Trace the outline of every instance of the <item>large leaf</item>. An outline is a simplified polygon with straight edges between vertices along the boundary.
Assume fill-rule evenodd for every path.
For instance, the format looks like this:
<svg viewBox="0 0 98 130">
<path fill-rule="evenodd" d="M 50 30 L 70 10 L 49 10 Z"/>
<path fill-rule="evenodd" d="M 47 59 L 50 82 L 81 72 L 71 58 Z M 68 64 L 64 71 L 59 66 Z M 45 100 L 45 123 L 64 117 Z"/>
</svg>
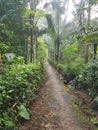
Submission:
<svg viewBox="0 0 98 130">
<path fill-rule="evenodd" d="M 52 16 L 48 14 L 47 13 L 46 17 L 48 25 L 48 30 L 51 37 L 54 41 L 55 43 L 56 39 L 56 33 L 55 28 L 53 23 Z"/>
<path fill-rule="evenodd" d="M 18 106 L 18 111 L 19 115 L 25 119 L 28 119 L 26 120 L 30 119 L 30 115 L 27 110 L 22 104 L 19 108 Z"/>
<path fill-rule="evenodd" d="M 82 38 L 84 39 L 82 39 L 84 43 L 87 43 L 92 42 L 93 43 L 98 42 L 98 31 L 91 33 L 87 35 L 84 37 Z"/>
<path fill-rule="evenodd" d="M 13 127 L 15 125 L 13 121 L 4 121 L 4 124 L 9 127 Z"/>
</svg>

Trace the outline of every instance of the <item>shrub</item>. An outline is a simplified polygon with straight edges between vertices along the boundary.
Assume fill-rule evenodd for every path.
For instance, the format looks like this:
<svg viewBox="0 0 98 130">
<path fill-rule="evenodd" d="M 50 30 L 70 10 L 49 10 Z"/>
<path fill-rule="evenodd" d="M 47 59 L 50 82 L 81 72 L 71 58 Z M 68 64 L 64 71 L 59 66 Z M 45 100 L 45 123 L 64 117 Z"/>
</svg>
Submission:
<svg viewBox="0 0 98 130">
<path fill-rule="evenodd" d="M 71 75 L 75 75 L 73 76 L 75 77 L 80 74 L 81 74 L 85 66 L 84 61 L 81 57 L 77 57 L 71 64 L 72 65 L 67 67 L 69 67 L 69 72 L 73 74 Z"/>
<path fill-rule="evenodd" d="M 63 75 L 67 82 L 68 82 L 73 79 L 80 74 L 81 74 L 85 66 L 84 59 L 80 57 L 78 57 L 76 58 L 68 63 L 67 64 L 67 60 L 66 62 L 61 64 L 59 62 L 57 65 L 57 62 L 52 60 L 49 60 L 49 61 L 52 65 L 53 66 L 59 71 L 57 72 L 59 72 Z"/>
<path fill-rule="evenodd" d="M 56 69 L 57 67 L 58 72 L 62 73 L 63 74 L 64 69 L 64 65 L 62 64 L 57 64 Z"/>
<path fill-rule="evenodd" d="M 56 61 L 49 59 L 50 64 L 54 67 L 57 68 L 57 61 Z"/>
<path fill-rule="evenodd" d="M 77 85 L 84 89 L 88 92 L 89 95 L 93 96 L 97 94 L 98 90 L 98 62 L 93 62 L 95 63 L 91 63 L 86 66 L 81 76 L 78 76 L 76 79 Z"/>
<path fill-rule="evenodd" d="M 27 65 L 12 65 L 9 69 L 5 69 L 5 71 L 0 76 L 0 130 L 6 130 L 4 129 L 11 130 L 17 130 L 18 128 L 18 122 L 20 119 L 20 117 L 26 119 L 30 118 L 29 117 L 28 109 L 27 109 L 31 101 L 35 98 L 35 94 L 37 90 L 38 90 L 41 85 L 43 81 L 44 77 L 42 73 L 41 66 L 40 64 L 29 64 Z"/>
<path fill-rule="evenodd" d="M 12 61 L 12 63 L 17 64 L 24 64 L 24 58 L 21 56 L 17 56 L 19 57 L 15 57 Z"/>
<path fill-rule="evenodd" d="M 81 74 L 82 71 L 85 65 L 84 63 L 84 59 L 83 58 L 79 56 L 78 51 L 78 44 L 74 43 L 75 44 L 68 45 L 64 48 L 63 48 L 62 52 L 63 64 L 62 70 L 60 67 L 59 70 L 60 68 L 64 76 L 67 81 L 68 82 L 76 77 L 77 75 Z"/>
<path fill-rule="evenodd" d="M 64 76 L 67 81 L 68 82 L 73 79 L 78 75 L 81 74 L 85 66 L 83 59 L 80 57 L 77 58 L 69 64 L 65 63 L 66 64 L 58 64 L 56 67 L 59 72 Z"/>
</svg>

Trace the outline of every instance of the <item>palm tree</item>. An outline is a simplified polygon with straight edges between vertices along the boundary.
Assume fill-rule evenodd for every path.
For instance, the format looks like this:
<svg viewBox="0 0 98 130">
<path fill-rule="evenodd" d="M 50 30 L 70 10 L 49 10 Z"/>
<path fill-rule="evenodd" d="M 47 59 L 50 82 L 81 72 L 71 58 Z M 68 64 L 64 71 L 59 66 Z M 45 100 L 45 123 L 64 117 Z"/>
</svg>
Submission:
<svg viewBox="0 0 98 130">
<path fill-rule="evenodd" d="M 52 11 L 51 13 L 46 15 L 47 22 L 48 24 L 48 28 L 50 36 L 53 40 L 54 42 L 54 46 L 55 60 L 58 61 L 59 61 L 60 55 L 60 47 L 62 38 L 62 34 L 64 30 L 64 26 L 67 25 L 64 23 L 66 23 L 65 19 L 62 19 L 62 16 L 64 16 L 64 14 L 66 19 L 66 14 L 65 15 L 66 11 L 65 13 L 66 9 L 66 5 L 68 4 L 68 0 L 66 2 L 66 3 L 62 0 L 55 0 L 51 2 L 52 7 Z"/>
</svg>

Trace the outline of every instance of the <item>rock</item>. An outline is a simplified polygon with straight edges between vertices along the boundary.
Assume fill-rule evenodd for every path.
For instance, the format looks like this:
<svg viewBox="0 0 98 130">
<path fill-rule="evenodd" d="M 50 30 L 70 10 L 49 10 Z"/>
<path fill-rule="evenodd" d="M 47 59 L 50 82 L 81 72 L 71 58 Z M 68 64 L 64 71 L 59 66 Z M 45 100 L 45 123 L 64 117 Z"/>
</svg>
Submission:
<svg viewBox="0 0 98 130">
<path fill-rule="evenodd" d="M 74 79 L 72 80 L 71 80 L 68 84 L 75 87 L 73 88 L 75 88 L 76 81 L 74 80 L 76 79 Z"/>
<path fill-rule="evenodd" d="M 67 80 L 63 80 L 64 84 L 67 84 Z"/>
<path fill-rule="evenodd" d="M 90 104 L 90 108 L 91 108 L 96 111 L 98 111 L 98 96 L 94 98 L 94 99 Z"/>
<path fill-rule="evenodd" d="M 72 90 L 76 89 L 75 88 L 75 87 L 69 84 L 68 87 Z"/>
<path fill-rule="evenodd" d="M 64 79 L 62 75 L 60 75 L 59 78 L 61 80 L 63 80 Z"/>
</svg>

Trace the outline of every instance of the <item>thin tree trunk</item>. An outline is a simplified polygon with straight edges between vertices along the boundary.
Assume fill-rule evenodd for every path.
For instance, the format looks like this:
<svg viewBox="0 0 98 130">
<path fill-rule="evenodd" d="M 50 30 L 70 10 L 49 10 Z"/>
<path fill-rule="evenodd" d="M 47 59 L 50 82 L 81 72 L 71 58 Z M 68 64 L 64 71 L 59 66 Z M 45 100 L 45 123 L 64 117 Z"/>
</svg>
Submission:
<svg viewBox="0 0 98 130">
<path fill-rule="evenodd" d="M 30 14 L 29 18 L 30 16 L 30 23 L 32 26 L 31 31 L 31 35 L 30 48 L 30 63 L 34 62 L 34 19 L 35 15 L 34 14 Z M 36 9 L 34 1 L 30 0 L 30 9 L 33 11 L 35 11 L 35 7 Z"/>
<path fill-rule="evenodd" d="M 60 44 L 60 40 L 58 36 L 57 38 L 57 55 L 56 60 L 59 61 L 59 54 Z"/>
<path fill-rule="evenodd" d="M 30 48 L 30 63 L 34 62 L 33 61 L 33 28 L 31 28 L 31 35 Z"/>
<path fill-rule="evenodd" d="M 37 51 L 35 53 L 36 57 L 35 55 L 36 59 L 35 57 L 37 63 L 38 57 L 38 42 L 36 32 L 35 33 L 35 47 L 36 47 L 35 51 Z"/>
<path fill-rule="evenodd" d="M 0 73 L 1 73 L 3 69 L 2 64 L 2 58 L 0 53 Z"/>
<path fill-rule="evenodd" d="M 95 42 L 94 47 L 94 59 L 96 59 L 97 49 L 97 44 Z"/>
<path fill-rule="evenodd" d="M 56 60 L 57 54 L 57 50 L 56 47 L 57 49 L 56 44 L 55 42 L 54 49 L 54 62 Z"/>
<path fill-rule="evenodd" d="M 91 9 L 90 4 L 90 0 L 89 0 L 88 5 L 88 26 L 90 26 L 91 16 Z"/>
<path fill-rule="evenodd" d="M 59 61 L 59 44 L 57 44 L 57 61 Z"/>
<path fill-rule="evenodd" d="M 25 64 L 29 63 L 28 62 L 28 43 L 26 39 L 25 40 Z"/>
<path fill-rule="evenodd" d="M 87 65 L 88 61 L 88 56 L 89 48 L 90 44 L 88 44 L 87 46 L 86 44 L 86 49 L 85 58 L 85 62 Z"/>
</svg>

